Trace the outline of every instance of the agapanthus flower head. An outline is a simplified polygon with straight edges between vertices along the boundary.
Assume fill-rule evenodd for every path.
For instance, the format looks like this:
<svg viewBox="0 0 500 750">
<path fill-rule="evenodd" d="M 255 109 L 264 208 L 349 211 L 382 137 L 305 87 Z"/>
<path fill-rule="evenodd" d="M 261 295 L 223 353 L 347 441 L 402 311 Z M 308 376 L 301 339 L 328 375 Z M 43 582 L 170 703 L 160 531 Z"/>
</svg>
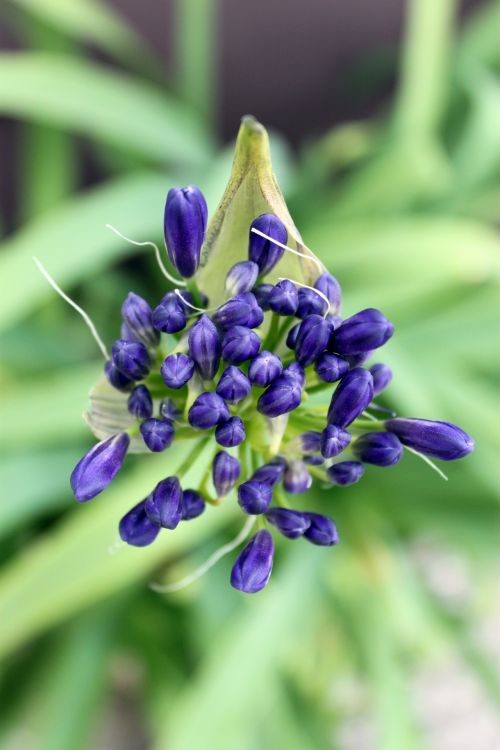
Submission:
<svg viewBox="0 0 500 750">
<path fill-rule="evenodd" d="M 165 243 L 170 260 L 179 273 L 186 278 L 191 278 L 196 272 L 200 263 L 201 248 L 205 238 L 208 212 L 206 201 L 200 190 L 195 186 L 189 186 L 182 188 L 172 188 L 167 195 L 164 214 L 164 235 Z"/>
</svg>

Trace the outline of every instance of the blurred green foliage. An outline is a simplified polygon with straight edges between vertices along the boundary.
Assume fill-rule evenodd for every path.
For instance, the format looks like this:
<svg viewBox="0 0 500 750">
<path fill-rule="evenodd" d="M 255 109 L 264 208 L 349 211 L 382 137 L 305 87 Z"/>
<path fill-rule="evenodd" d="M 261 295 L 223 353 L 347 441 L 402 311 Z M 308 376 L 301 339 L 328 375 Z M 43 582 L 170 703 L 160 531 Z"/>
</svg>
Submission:
<svg viewBox="0 0 500 750">
<path fill-rule="evenodd" d="M 304 501 L 335 516 L 343 543 L 330 553 L 297 543 L 280 544 L 273 584 L 260 596 L 245 598 L 229 588 L 227 559 L 189 590 L 163 598 L 147 589 L 150 579 L 174 579 L 206 557 L 236 529 L 231 501 L 145 550 L 114 548 L 117 519 L 165 473 L 164 458 L 138 457 L 102 497 L 85 507 L 74 507 L 67 480 L 75 460 L 92 442 L 80 415 L 101 364 L 87 330 L 51 291 L 30 261 L 36 253 L 59 282 L 90 310 L 108 341 L 117 333 L 120 302 L 130 288 L 155 300 L 163 289 L 152 257 L 125 244 L 103 227 L 108 221 L 135 238 L 159 240 L 164 193 L 171 184 L 199 183 L 213 212 L 229 175 L 230 149 L 220 149 L 213 134 L 215 92 L 215 3 L 179 2 L 176 33 L 180 75 L 165 86 L 159 62 L 132 28 L 101 0 L 7 0 L 3 14 L 26 45 L 26 51 L 0 54 L 0 114 L 22 121 L 19 173 L 21 227 L 4 240 L 0 260 L 1 505 L 0 646 L 3 662 L 0 684 L 0 747 L 28 750 L 75 750 L 98 747 L 98 729 L 111 711 L 113 694 L 129 696 L 120 716 L 127 727 L 139 725 L 152 749 L 338 748 L 352 708 L 334 696 L 355 678 L 376 731 L 373 749 L 404 750 L 429 747 L 409 686 L 416 671 L 455 653 L 489 700 L 500 708 L 500 677 L 477 633 L 477 624 L 494 606 L 495 565 L 498 571 L 500 410 L 499 373 L 500 199 L 500 2 L 485 2 L 459 31 L 456 0 L 414 0 L 410 3 L 395 101 L 377 121 L 341 124 L 292 157 L 282 138 L 273 138 L 275 168 L 302 236 L 343 284 L 347 314 L 367 305 L 381 307 L 398 325 L 383 358 L 397 373 L 385 402 L 403 414 L 455 420 L 476 438 L 478 450 L 462 464 L 450 466 L 447 485 L 411 455 L 390 471 L 371 470 L 360 486 L 316 494 Z M 457 607 L 431 587 L 414 552 L 423 541 L 459 555 L 473 583 Z M 82 148 L 105 177 L 95 188 L 79 190 Z M 174 448 L 169 451 L 169 473 L 180 459 Z M 90 61 L 88 46 L 98 51 L 104 62 Z"/>
</svg>

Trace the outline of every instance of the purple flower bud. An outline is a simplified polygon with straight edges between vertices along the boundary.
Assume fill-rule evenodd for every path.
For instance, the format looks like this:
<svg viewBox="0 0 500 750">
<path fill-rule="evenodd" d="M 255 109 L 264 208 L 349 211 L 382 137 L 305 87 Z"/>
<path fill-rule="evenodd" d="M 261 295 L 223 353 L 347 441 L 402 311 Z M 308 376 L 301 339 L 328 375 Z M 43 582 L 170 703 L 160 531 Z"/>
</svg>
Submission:
<svg viewBox="0 0 500 750">
<path fill-rule="evenodd" d="M 186 278 L 191 278 L 195 273 L 199 265 L 201 248 L 205 238 L 208 211 L 206 201 L 200 190 L 195 185 L 182 188 L 173 188 L 168 192 L 164 215 L 164 234 L 167 251 L 171 262 L 181 275 Z"/>
<path fill-rule="evenodd" d="M 152 319 L 152 310 L 148 302 L 138 295 L 130 291 L 122 306 L 121 311 L 124 323 L 132 336 L 137 340 L 143 343 L 148 347 L 155 347 L 159 341 L 159 335 L 158 331 L 154 329 Z"/>
<path fill-rule="evenodd" d="M 329 308 L 327 301 L 322 296 L 312 289 L 304 288 L 300 288 L 298 292 L 298 306 L 295 314 L 299 318 L 303 319 L 313 314 L 317 314 L 323 317 Z"/>
<path fill-rule="evenodd" d="M 182 519 L 182 490 L 179 481 L 174 475 L 159 482 L 154 490 L 148 497 L 145 502 L 145 510 L 149 519 L 165 528 L 174 530 Z"/>
<path fill-rule="evenodd" d="M 348 432 L 330 423 L 323 431 L 321 435 L 321 453 L 324 458 L 331 458 L 337 455 L 343 451 L 351 441 L 351 436 Z"/>
<path fill-rule="evenodd" d="M 204 380 L 212 380 L 218 370 L 221 353 L 221 339 L 216 327 L 207 315 L 204 315 L 190 328 L 188 340 L 189 344 L 189 352 L 191 357 L 194 361 L 201 376 Z"/>
<path fill-rule="evenodd" d="M 145 511 L 145 501 L 143 500 L 135 506 L 123 516 L 119 524 L 119 534 L 121 539 L 129 545 L 140 547 L 145 547 L 152 543 L 158 535 L 161 529 L 160 525 L 150 520 Z"/>
<path fill-rule="evenodd" d="M 344 355 L 344 359 L 345 358 L 349 364 L 351 369 L 362 366 L 373 354 L 373 350 L 368 350 L 370 351 L 362 352 L 357 354 L 349 355 Z"/>
<path fill-rule="evenodd" d="M 312 478 L 305 464 L 300 460 L 293 460 L 288 463 L 283 480 L 283 486 L 288 493 L 295 494 L 299 494 L 307 491 L 312 486 Z"/>
<path fill-rule="evenodd" d="M 238 368 L 234 366 L 230 366 L 225 369 L 220 378 L 216 388 L 216 393 L 226 401 L 232 404 L 238 403 L 246 398 L 249 394 L 251 390 L 251 383 L 247 376 Z"/>
<path fill-rule="evenodd" d="M 342 486 L 350 485 L 358 482 L 364 474 L 364 467 L 362 463 L 355 461 L 344 461 L 331 465 L 327 470 L 327 474 L 330 481 L 334 484 Z"/>
<path fill-rule="evenodd" d="M 313 513 L 305 513 L 306 516 L 310 523 L 309 528 L 304 532 L 304 537 L 313 544 L 321 546 L 331 546 L 336 545 L 339 541 L 338 531 L 333 520 L 324 515 Z"/>
<path fill-rule="evenodd" d="M 263 349 L 252 361 L 249 366 L 248 375 L 251 382 L 255 385 L 262 387 L 266 387 L 272 383 L 283 372 L 283 366 L 279 356 Z"/>
<path fill-rule="evenodd" d="M 238 503 L 245 513 L 252 515 L 258 515 L 264 513 L 268 508 L 272 500 L 273 486 L 267 482 L 260 482 L 252 479 L 242 483 L 238 486 Z"/>
<path fill-rule="evenodd" d="M 251 478 L 252 480 L 263 483 L 267 483 L 273 486 L 279 482 L 282 478 L 286 467 L 286 462 L 278 457 L 279 458 L 274 459 L 268 463 L 261 466 L 254 472 Z"/>
<path fill-rule="evenodd" d="M 345 428 L 355 420 L 361 414 L 371 401 L 373 397 L 373 385 L 371 373 L 360 368 L 355 368 L 342 377 L 332 397 L 329 408 L 327 419 L 329 423 Z"/>
<path fill-rule="evenodd" d="M 376 396 L 386 389 L 392 380 L 393 374 L 390 367 L 382 363 L 378 363 L 371 366 L 369 370 L 372 375 L 374 388 L 374 395 Z"/>
<path fill-rule="evenodd" d="M 308 465 L 317 466 L 324 464 L 325 460 L 322 456 L 314 455 L 304 455 L 302 458 L 303 462 Z"/>
<path fill-rule="evenodd" d="M 228 272 L 226 276 L 225 287 L 227 292 L 232 296 L 245 292 L 248 292 L 252 290 L 259 274 L 259 268 L 257 264 L 251 261 L 244 261 L 235 264 Z"/>
<path fill-rule="evenodd" d="M 114 365 L 126 376 L 134 380 L 140 380 L 145 377 L 149 373 L 150 360 L 148 352 L 145 346 L 140 342 L 130 341 L 119 339 L 112 344 L 112 357 Z"/>
<path fill-rule="evenodd" d="M 153 404 L 151 395 L 148 389 L 145 385 L 137 385 L 132 391 L 127 402 L 128 411 L 139 419 L 146 419 L 152 416 L 153 409 Z"/>
<path fill-rule="evenodd" d="M 191 489 L 188 489 L 183 492 L 181 501 L 182 513 L 182 520 L 185 521 L 193 519 L 201 515 L 205 511 L 206 505 L 202 496 L 197 492 Z"/>
<path fill-rule="evenodd" d="M 266 514 L 266 519 L 286 537 L 292 539 L 298 538 L 303 535 L 310 525 L 310 521 L 306 514 L 301 512 L 283 508 L 272 508 Z"/>
<path fill-rule="evenodd" d="M 251 231 L 254 228 L 286 245 L 288 237 L 287 231 L 280 219 L 272 214 L 263 214 L 252 221 L 250 228 L 248 253 L 249 259 L 257 263 L 259 267 L 261 276 L 264 276 L 270 272 L 279 261 L 284 253 L 284 249 Z"/>
<path fill-rule="evenodd" d="M 303 366 L 297 362 L 292 362 L 289 366 L 284 369 L 283 375 L 293 378 L 300 385 L 301 389 L 305 386 L 305 372 Z"/>
<path fill-rule="evenodd" d="M 326 317 L 332 325 L 332 332 L 338 328 L 339 328 L 343 321 L 343 319 L 341 316 L 337 315 L 328 314 Z"/>
<path fill-rule="evenodd" d="M 264 319 L 264 313 L 261 307 L 256 303 L 255 303 L 251 309 L 248 322 L 247 327 L 252 328 L 257 328 L 263 323 Z"/>
<path fill-rule="evenodd" d="M 269 304 L 269 297 L 274 285 L 269 283 L 264 283 L 258 285 L 252 290 L 258 304 L 262 310 L 266 311 L 270 309 Z"/>
<path fill-rule="evenodd" d="M 302 389 L 298 380 L 294 377 L 284 373 L 273 382 L 260 396 L 257 403 L 257 407 L 258 411 L 268 417 L 276 417 L 289 412 L 293 410 L 299 406 L 301 401 Z"/>
<path fill-rule="evenodd" d="M 160 368 L 161 374 L 166 385 L 173 389 L 180 389 L 190 380 L 194 372 L 194 362 L 188 355 L 181 353 L 176 353 L 166 357 Z"/>
<path fill-rule="evenodd" d="M 231 572 L 231 585 L 236 589 L 246 593 L 256 593 L 261 590 L 267 585 L 272 571 L 274 551 L 274 545 L 272 537 L 269 531 L 262 529 L 253 536 L 236 559 Z"/>
<path fill-rule="evenodd" d="M 339 380 L 342 376 L 346 374 L 349 369 L 349 362 L 345 359 L 336 355 L 326 352 L 325 352 L 315 361 L 315 370 L 319 378 L 325 382 L 331 383 Z"/>
<path fill-rule="evenodd" d="M 393 434 L 385 432 L 372 432 L 360 436 L 353 444 L 352 449 L 355 456 L 361 461 L 378 466 L 385 467 L 391 466 L 399 462 L 402 456 L 403 450 L 402 444 L 397 437 Z"/>
<path fill-rule="evenodd" d="M 73 470 L 70 480 L 72 490 L 77 501 L 82 502 L 92 499 L 106 488 L 114 478 L 122 466 L 130 441 L 128 434 L 120 433 L 98 443 L 79 461 Z"/>
<path fill-rule="evenodd" d="M 305 367 L 314 362 L 325 349 L 329 341 L 331 333 L 331 327 L 330 323 L 319 315 L 311 315 L 302 321 L 297 336 L 295 348 L 295 356 L 298 362 Z"/>
<path fill-rule="evenodd" d="M 204 392 L 197 397 L 190 408 L 188 414 L 188 420 L 192 427 L 200 429 L 209 429 L 222 422 L 224 422 L 230 418 L 230 412 L 225 402 L 217 393 L 209 392 Z"/>
<path fill-rule="evenodd" d="M 240 445 L 246 438 L 245 428 L 243 422 L 239 416 L 233 416 L 223 423 L 218 425 L 215 431 L 215 438 L 218 444 L 226 448 Z"/>
<path fill-rule="evenodd" d="M 108 381 L 115 389 L 122 391 L 129 391 L 133 385 L 134 380 L 123 374 L 115 365 L 111 359 L 105 363 L 105 374 Z"/>
<path fill-rule="evenodd" d="M 154 310 L 152 314 L 152 320 L 154 327 L 160 331 L 167 333 L 176 333 L 183 330 L 186 325 L 187 319 L 185 306 L 175 293 L 169 292 L 163 298 L 159 304 Z"/>
<path fill-rule="evenodd" d="M 240 476 L 240 465 L 238 459 L 232 456 L 225 451 L 220 451 L 215 457 L 213 462 L 212 473 L 213 482 L 218 498 L 225 497 L 234 487 Z"/>
<path fill-rule="evenodd" d="M 140 425 L 140 429 L 145 445 L 153 452 L 160 452 L 168 448 L 173 441 L 175 434 L 175 429 L 171 421 L 167 419 L 162 420 L 153 418 L 149 418 Z"/>
<path fill-rule="evenodd" d="M 225 361 L 234 364 L 240 364 L 256 355 L 259 350 L 261 343 L 260 336 L 249 328 L 237 325 L 227 330 L 222 339 L 222 356 Z"/>
<path fill-rule="evenodd" d="M 289 349 L 294 350 L 295 348 L 298 332 L 300 327 L 300 323 L 297 323 L 290 329 L 287 335 L 286 341 L 286 345 Z"/>
<path fill-rule="evenodd" d="M 172 399 L 167 397 L 160 403 L 159 413 L 161 418 L 167 420 L 174 421 L 179 419 L 181 415 L 181 411 L 180 410 Z"/>
<path fill-rule="evenodd" d="M 331 313 L 337 314 L 340 310 L 342 298 L 342 293 L 340 285 L 336 278 L 329 273 L 325 272 L 319 276 L 313 286 L 320 291 L 326 296 L 330 303 L 330 309 Z"/>
<path fill-rule="evenodd" d="M 295 314 L 298 304 L 298 290 L 295 284 L 287 278 L 280 281 L 274 286 L 269 295 L 269 306 L 272 311 L 283 316 L 290 316 Z"/>
<path fill-rule="evenodd" d="M 392 335 L 394 331 L 394 326 L 378 309 L 369 308 L 359 312 L 343 321 L 341 325 L 334 333 L 331 340 L 331 347 L 336 353 L 349 355 L 372 350 L 382 346 Z"/>
<path fill-rule="evenodd" d="M 385 422 L 385 426 L 388 431 L 396 435 L 403 444 L 421 453 L 447 461 L 459 459 L 470 453 L 475 447 L 474 441 L 467 433 L 457 426 L 449 422 L 412 418 L 394 418 Z"/>
<path fill-rule="evenodd" d="M 322 433 L 318 431 L 314 431 L 310 430 L 302 433 L 299 437 L 301 446 L 301 450 L 305 452 L 319 452 L 321 448 L 321 437 Z"/>
<path fill-rule="evenodd" d="M 260 322 L 255 323 L 260 317 L 261 311 L 257 303 L 255 296 L 250 292 L 246 292 L 234 296 L 218 308 L 212 316 L 215 323 L 223 329 L 228 329 L 234 326 L 243 326 L 251 328 L 258 326 L 263 318 L 263 313 Z"/>
</svg>

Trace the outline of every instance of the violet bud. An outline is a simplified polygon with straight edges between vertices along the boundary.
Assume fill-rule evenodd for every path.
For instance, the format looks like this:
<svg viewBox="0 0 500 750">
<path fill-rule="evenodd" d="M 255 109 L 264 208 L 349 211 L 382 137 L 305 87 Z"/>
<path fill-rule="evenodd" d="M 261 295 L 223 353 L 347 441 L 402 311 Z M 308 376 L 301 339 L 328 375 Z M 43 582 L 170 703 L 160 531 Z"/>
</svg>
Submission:
<svg viewBox="0 0 500 750">
<path fill-rule="evenodd" d="M 94 445 L 82 458 L 73 469 L 70 480 L 72 490 L 77 501 L 82 502 L 92 499 L 106 488 L 114 478 L 122 466 L 130 441 L 128 434 L 120 433 Z"/>
<path fill-rule="evenodd" d="M 212 380 L 218 370 L 221 353 L 221 339 L 216 327 L 210 318 L 205 314 L 190 328 L 188 337 L 189 347 L 189 353 L 194 362 L 201 376 L 205 380 Z"/>
<path fill-rule="evenodd" d="M 214 457 L 212 469 L 212 474 L 213 482 L 218 498 L 225 497 L 234 487 L 240 476 L 240 465 L 238 459 L 232 456 L 225 451 L 221 451 Z"/>
<path fill-rule="evenodd" d="M 255 385 L 262 387 L 266 387 L 272 383 L 276 378 L 282 374 L 283 366 L 279 356 L 264 349 L 251 361 L 248 372 L 249 380 Z"/>
<path fill-rule="evenodd" d="M 300 323 L 297 323 L 289 330 L 286 339 L 286 345 L 289 349 L 293 350 L 295 349 L 296 341 L 298 333 L 300 327 Z"/>
<path fill-rule="evenodd" d="M 331 546 L 336 545 L 339 541 L 338 531 L 333 520 L 323 515 L 315 513 L 305 513 L 306 516 L 310 523 L 309 527 L 305 530 L 304 536 L 308 541 L 316 545 L 323 546 Z"/>
<path fill-rule="evenodd" d="M 150 520 L 160 525 L 164 528 L 174 530 L 182 519 L 182 490 L 179 481 L 174 475 L 159 482 L 152 493 L 148 497 L 145 502 L 145 511 Z"/>
<path fill-rule="evenodd" d="M 475 447 L 474 441 L 467 433 L 457 426 L 449 422 L 412 418 L 394 418 L 385 422 L 386 429 L 397 436 L 404 445 L 418 452 L 447 461 L 459 459 L 470 453 Z"/>
<path fill-rule="evenodd" d="M 331 327 L 330 323 L 319 315 L 313 314 L 303 320 L 298 331 L 295 348 L 295 355 L 298 362 L 304 367 L 314 362 L 325 349 L 329 341 L 331 333 Z"/>
<path fill-rule="evenodd" d="M 259 268 L 257 264 L 252 261 L 244 261 L 234 264 L 226 275 L 225 286 L 226 291 L 232 296 L 245 292 L 248 292 L 252 290 L 259 274 Z"/>
<path fill-rule="evenodd" d="M 152 316 L 152 310 L 148 302 L 138 295 L 130 291 L 122 306 L 121 311 L 123 320 L 129 332 L 136 340 L 140 341 L 150 348 L 155 347 L 159 342 L 159 332 L 153 327 Z"/>
<path fill-rule="evenodd" d="M 394 326 L 378 309 L 369 308 L 359 312 L 343 321 L 341 325 L 334 333 L 331 340 L 331 347 L 336 353 L 349 355 L 372 350 L 382 346 L 393 335 Z"/>
<path fill-rule="evenodd" d="M 254 287 L 253 292 L 258 304 L 263 311 L 266 311 L 270 309 L 269 304 L 269 297 L 274 285 L 269 283 L 263 283 Z"/>
<path fill-rule="evenodd" d="M 256 355 L 259 350 L 261 343 L 260 336 L 249 328 L 237 325 L 227 330 L 222 339 L 222 355 L 224 360 L 229 363 L 236 364 L 240 364 Z"/>
<path fill-rule="evenodd" d="M 372 375 L 374 388 L 374 397 L 386 389 L 392 380 L 393 374 L 390 367 L 382 363 L 378 363 L 371 366 L 369 370 Z"/>
<path fill-rule="evenodd" d="M 273 486 L 267 482 L 260 482 L 252 479 L 242 483 L 238 486 L 238 503 L 245 513 L 252 515 L 258 515 L 264 513 L 268 508 L 272 500 Z"/>
<path fill-rule="evenodd" d="M 250 228 L 248 253 L 249 259 L 258 264 L 260 271 L 260 275 L 264 276 L 270 272 L 279 261 L 284 253 L 284 249 L 267 239 L 251 231 L 254 228 L 283 244 L 287 243 L 288 236 L 286 228 L 279 218 L 272 214 L 263 214 L 252 221 Z"/>
<path fill-rule="evenodd" d="M 114 365 L 126 376 L 134 380 L 140 380 L 148 375 L 150 363 L 150 358 L 146 347 L 140 342 L 130 341 L 119 339 L 112 344 L 112 357 Z"/>
<path fill-rule="evenodd" d="M 205 511 L 206 505 L 205 501 L 199 493 L 192 489 L 188 489 L 183 492 L 181 501 L 182 515 L 182 520 L 185 521 L 193 519 L 201 515 Z"/>
<path fill-rule="evenodd" d="M 232 568 L 230 582 L 234 588 L 245 593 L 256 593 L 261 590 L 267 585 L 272 571 L 274 551 L 274 545 L 272 537 L 269 531 L 262 529 L 253 536 L 238 556 Z"/>
<path fill-rule="evenodd" d="M 204 392 L 197 397 L 191 406 L 188 413 L 188 420 L 191 426 L 200 429 L 209 429 L 230 418 L 230 412 L 228 407 L 224 400 L 216 393 L 210 392 Z"/>
<path fill-rule="evenodd" d="M 174 421 L 179 419 L 181 415 L 181 411 L 176 405 L 173 399 L 166 397 L 160 404 L 159 413 L 161 418 L 167 420 Z"/>
<path fill-rule="evenodd" d="M 199 265 L 201 248 L 205 238 L 208 210 L 204 196 L 196 186 L 188 186 L 183 188 L 173 188 L 168 192 L 164 215 L 164 235 L 166 247 L 170 260 L 179 273 L 186 278 L 191 278 L 195 273 Z"/>
<path fill-rule="evenodd" d="M 318 431 L 309 430 L 302 433 L 299 437 L 302 452 L 319 452 L 321 449 L 321 437 L 322 433 Z"/>
<path fill-rule="evenodd" d="M 321 453 L 324 458 L 331 458 L 337 455 L 343 451 L 351 441 L 351 437 L 350 433 L 332 424 L 328 424 L 321 434 Z"/>
<path fill-rule="evenodd" d="M 216 387 L 216 393 L 226 401 L 232 404 L 238 403 L 245 399 L 249 394 L 251 390 L 251 383 L 247 376 L 238 368 L 234 366 L 229 366 L 223 372 Z"/>
<path fill-rule="evenodd" d="M 139 419 L 146 419 L 152 416 L 153 408 L 153 404 L 151 395 L 147 387 L 141 384 L 136 386 L 132 391 L 127 402 L 128 411 Z"/>
<path fill-rule="evenodd" d="M 286 537 L 292 539 L 298 538 L 303 535 L 310 525 L 310 521 L 306 514 L 294 510 L 283 508 L 273 508 L 266 512 L 266 519 Z"/>
<path fill-rule="evenodd" d="M 329 314 L 325 317 L 330 321 L 332 328 L 332 332 L 338 328 L 339 328 L 343 321 L 343 320 L 342 316 Z"/>
<path fill-rule="evenodd" d="M 323 317 L 327 312 L 329 308 L 327 301 L 322 296 L 312 289 L 306 288 L 300 288 L 298 292 L 298 305 L 295 313 L 297 317 L 303 319 L 310 315 L 315 314 L 321 315 Z"/>
<path fill-rule="evenodd" d="M 215 439 L 218 444 L 226 448 L 238 446 L 246 439 L 246 434 L 243 422 L 239 416 L 231 417 L 225 422 L 217 426 L 215 432 Z"/>
<path fill-rule="evenodd" d="M 246 292 L 234 296 L 218 308 L 212 316 L 214 322 L 220 327 L 225 330 L 237 325 L 249 327 L 254 327 L 255 309 L 259 309 L 255 296 L 250 292 Z"/>
<path fill-rule="evenodd" d="M 301 386 L 296 377 L 284 373 L 280 376 L 260 395 L 257 404 L 258 411 L 268 417 L 277 417 L 293 410 L 299 406 L 301 402 L 302 390 Z"/>
<path fill-rule="evenodd" d="M 316 455 L 303 455 L 302 460 L 305 464 L 313 466 L 318 466 L 324 464 L 325 460 L 322 456 Z"/>
<path fill-rule="evenodd" d="M 332 397 L 329 408 L 327 419 L 329 423 L 345 428 L 355 420 L 361 414 L 371 401 L 373 397 L 373 385 L 371 373 L 369 371 L 359 368 L 355 368 L 342 377 Z"/>
<path fill-rule="evenodd" d="M 330 481 L 334 484 L 342 486 L 352 485 L 360 480 L 364 473 L 364 468 L 363 464 L 357 461 L 344 461 L 331 465 L 327 470 L 327 474 Z"/>
<path fill-rule="evenodd" d="M 280 315 L 287 316 L 294 315 L 297 309 L 298 303 L 298 290 L 295 284 L 291 281 L 287 279 L 283 279 L 274 286 L 269 295 L 269 306 L 272 311 Z"/>
<path fill-rule="evenodd" d="M 315 371 L 319 378 L 325 382 L 330 383 L 338 381 L 342 376 L 346 374 L 350 366 L 347 360 L 337 355 L 326 352 L 323 352 L 315 362 Z"/>
<path fill-rule="evenodd" d="M 160 368 L 161 374 L 166 385 L 173 389 L 180 389 L 190 380 L 194 372 L 194 362 L 188 355 L 181 353 L 175 353 L 166 357 Z"/>
<path fill-rule="evenodd" d="M 134 383 L 134 380 L 123 374 L 115 365 L 111 359 L 105 363 L 105 374 L 109 384 L 118 390 L 125 392 L 130 390 Z"/>
<path fill-rule="evenodd" d="M 175 434 L 175 429 L 171 421 L 167 419 L 163 419 L 149 418 L 140 425 L 140 429 L 145 445 L 153 452 L 160 452 L 168 448 L 172 444 Z"/>
<path fill-rule="evenodd" d="M 327 272 L 322 273 L 314 283 L 314 287 L 324 294 L 330 302 L 330 312 L 337 315 L 341 307 L 342 293 L 340 285 L 336 278 Z"/>
<path fill-rule="evenodd" d="M 348 355 L 344 355 L 344 357 L 348 362 L 351 369 L 362 366 L 372 355 L 374 350 L 368 350 L 370 351 L 363 352 L 356 354 Z"/>
<path fill-rule="evenodd" d="M 403 448 L 401 443 L 396 435 L 386 432 L 371 432 L 361 436 L 353 443 L 352 450 L 356 458 L 364 462 L 378 466 L 385 467 L 391 466 L 399 462 L 402 456 Z"/>
<path fill-rule="evenodd" d="M 293 362 L 283 370 L 283 375 L 293 378 L 299 384 L 302 389 L 305 384 L 305 371 L 303 366 L 297 362 Z"/>
<path fill-rule="evenodd" d="M 283 485 L 286 491 L 292 494 L 299 494 L 307 491 L 312 486 L 312 477 L 307 469 L 306 465 L 300 460 L 294 460 L 289 462 L 285 471 L 283 481 Z"/>
<path fill-rule="evenodd" d="M 264 312 L 260 306 L 255 302 L 251 309 L 248 322 L 247 327 L 252 328 L 257 328 L 263 323 L 264 319 Z"/>
<path fill-rule="evenodd" d="M 161 529 L 160 525 L 150 520 L 145 511 L 145 499 L 135 506 L 123 516 L 119 524 L 119 533 L 121 540 L 130 545 L 140 547 L 145 547 L 152 543 L 158 535 Z"/>
<path fill-rule="evenodd" d="M 186 310 L 184 305 L 176 294 L 170 291 L 163 298 L 159 304 L 154 310 L 152 314 L 152 320 L 155 328 L 165 333 L 176 333 L 184 329 L 187 321 Z"/>
<path fill-rule="evenodd" d="M 277 458 L 259 467 L 253 474 L 251 478 L 253 480 L 262 483 L 267 483 L 273 486 L 279 482 L 282 478 L 286 467 L 286 462 L 278 456 Z"/>
</svg>

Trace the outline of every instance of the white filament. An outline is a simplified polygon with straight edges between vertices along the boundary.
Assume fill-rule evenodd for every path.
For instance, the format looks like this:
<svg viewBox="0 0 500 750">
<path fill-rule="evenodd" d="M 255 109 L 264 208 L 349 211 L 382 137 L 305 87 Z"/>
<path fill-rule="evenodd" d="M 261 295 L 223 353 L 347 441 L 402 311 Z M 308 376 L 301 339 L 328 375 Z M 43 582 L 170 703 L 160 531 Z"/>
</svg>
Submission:
<svg viewBox="0 0 500 750">
<path fill-rule="evenodd" d="M 444 472 L 427 456 L 407 446 L 403 446 L 409 451 L 419 457 L 427 464 L 440 476 L 446 481 L 448 481 L 448 478 Z"/>
<path fill-rule="evenodd" d="M 270 236 L 255 228 L 252 228 L 250 231 L 264 238 L 287 251 L 304 258 L 313 261 L 317 265 L 321 272 L 323 272 L 324 268 L 320 261 L 316 259 L 313 255 L 309 255 L 300 252 L 274 239 Z"/>
<path fill-rule="evenodd" d="M 37 257 L 33 256 L 33 259 L 39 270 L 48 282 L 57 293 L 72 307 L 81 315 L 91 332 L 105 359 L 109 360 L 110 356 L 104 343 L 98 333 L 95 325 L 89 315 L 67 295 L 62 290 L 51 276 Z"/>
<path fill-rule="evenodd" d="M 179 297 L 183 304 L 196 311 L 200 313 L 205 313 L 215 311 L 219 309 L 222 305 L 212 308 L 200 308 L 192 304 L 185 299 L 180 290 L 174 288 L 174 293 Z"/>
<path fill-rule="evenodd" d="M 172 584 L 163 585 L 152 582 L 149 586 L 152 590 L 158 593 L 171 593 L 182 589 L 188 586 L 197 580 L 210 570 L 221 558 L 232 551 L 246 539 L 256 521 L 256 516 L 252 517 L 250 516 L 237 536 L 230 542 L 222 546 L 211 555 L 203 564 L 190 574 L 178 581 Z"/>
<path fill-rule="evenodd" d="M 298 281 L 291 279 L 287 277 L 278 277 L 279 281 L 287 280 L 303 288 L 306 288 L 316 293 L 325 301 L 327 305 L 327 309 L 323 317 L 326 317 L 330 309 L 330 302 L 324 293 L 319 290 L 315 288 Z"/>
<path fill-rule="evenodd" d="M 163 264 L 160 251 L 157 245 L 151 241 L 136 241 L 124 235 L 111 224 L 106 224 L 105 226 L 110 229 L 118 236 L 122 239 L 136 246 L 149 246 L 154 248 L 157 262 L 162 274 L 171 282 L 180 286 L 186 286 L 186 282 L 182 280 L 177 279 L 170 274 Z"/>
<path fill-rule="evenodd" d="M 372 421 L 378 422 L 377 418 L 372 415 L 366 411 L 362 411 L 362 416 Z"/>
</svg>

